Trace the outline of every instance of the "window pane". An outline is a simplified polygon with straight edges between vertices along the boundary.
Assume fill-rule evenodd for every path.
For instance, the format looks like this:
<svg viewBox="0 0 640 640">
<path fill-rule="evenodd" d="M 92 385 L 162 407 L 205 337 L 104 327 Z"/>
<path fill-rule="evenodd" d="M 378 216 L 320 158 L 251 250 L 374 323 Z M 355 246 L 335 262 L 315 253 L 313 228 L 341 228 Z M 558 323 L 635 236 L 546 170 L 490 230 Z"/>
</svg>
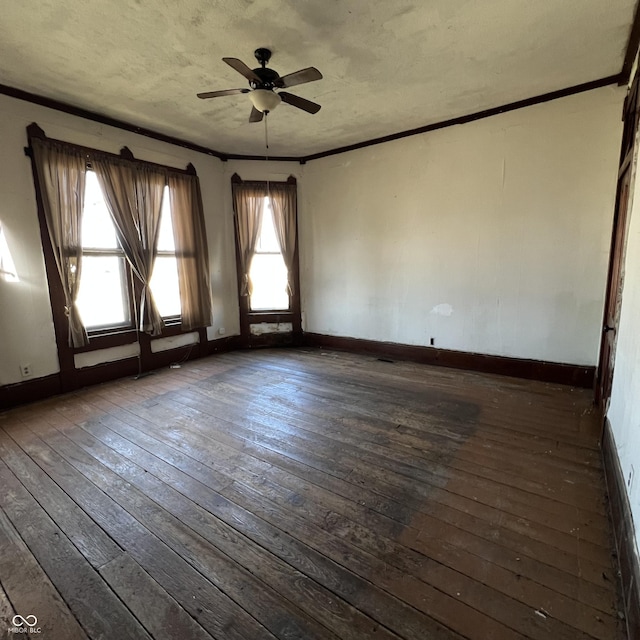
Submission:
<svg viewBox="0 0 640 640">
<path fill-rule="evenodd" d="M 175 256 L 168 256 L 160 255 L 156 257 L 150 285 L 158 309 L 162 317 L 179 316 L 181 312 L 177 265 L 177 261 Z"/>
<path fill-rule="evenodd" d="M 163 198 L 159 231 L 158 242 L 158 251 L 166 251 L 175 252 L 175 245 L 172 224 L 169 191 L 168 186 L 164 187 Z"/>
<path fill-rule="evenodd" d="M 109 213 L 95 172 L 87 171 L 86 177 L 85 200 L 82 223 L 82 248 L 109 249 L 118 249 L 114 224 Z"/>
<path fill-rule="evenodd" d="M 263 210 L 263 214 L 259 240 L 257 248 L 257 252 L 275 252 L 279 253 L 280 249 L 275 230 L 273 220 L 273 216 L 270 204 L 269 199 L 265 197 L 265 204 Z"/>
<path fill-rule="evenodd" d="M 289 308 L 289 298 L 287 290 L 287 270 L 281 254 L 262 254 L 256 253 L 253 259 L 250 274 L 253 285 L 253 292 L 251 296 L 250 305 L 252 310 L 283 310 Z"/>
<path fill-rule="evenodd" d="M 82 272 L 77 304 L 83 323 L 88 328 L 108 326 L 124 326 L 130 324 L 130 317 L 129 308 L 125 296 L 126 288 L 123 275 L 124 271 L 123 258 L 115 256 L 83 256 Z"/>
</svg>

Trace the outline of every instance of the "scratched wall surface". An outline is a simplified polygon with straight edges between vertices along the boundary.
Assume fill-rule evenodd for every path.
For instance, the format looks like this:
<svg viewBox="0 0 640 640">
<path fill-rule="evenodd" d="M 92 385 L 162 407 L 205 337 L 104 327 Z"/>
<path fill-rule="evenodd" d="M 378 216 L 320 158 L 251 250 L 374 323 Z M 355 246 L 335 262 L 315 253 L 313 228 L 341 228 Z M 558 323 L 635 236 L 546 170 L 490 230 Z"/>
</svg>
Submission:
<svg viewBox="0 0 640 640">
<path fill-rule="evenodd" d="M 475 122 L 311 162 L 305 166 L 301 184 L 301 271 L 305 330 L 318 333 L 429 346 L 430 337 L 441 348 L 584 365 L 596 365 L 606 276 L 621 131 L 620 114 L 625 88 L 605 88 Z"/>
</svg>

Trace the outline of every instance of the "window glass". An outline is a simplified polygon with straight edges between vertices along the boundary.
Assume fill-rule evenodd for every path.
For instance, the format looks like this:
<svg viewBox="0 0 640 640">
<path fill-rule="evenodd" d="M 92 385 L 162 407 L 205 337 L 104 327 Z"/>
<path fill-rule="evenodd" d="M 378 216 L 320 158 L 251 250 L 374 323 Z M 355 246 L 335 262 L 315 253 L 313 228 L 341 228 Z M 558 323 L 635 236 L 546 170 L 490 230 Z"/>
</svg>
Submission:
<svg viewBox="0 0 640 640">
<path fill-rule="evenodd" d="M 176 316 L 180 316 L 181 312 L 181 307 L 179 293 L 179 288 L 177 262 L 175 255 L 158 255 L 156 259 L 150 285 L 158 310 L 163 318 Z"/>
<path fill-rule="evenodd" d="M 124 326 L 130 323 L 130 317 L 125 276 L 124 258 L 116 255 L 84 255 L 83 259 L 80 285 L 76 303 L 84 325 L 88 329 L 101 327 Z"/>
<path fill-rule="evenodd" d="M 169 192 L 168 186 L 164 187 L 161 216 L 158 239 L 158 251 L 166 251 L 175 252 L 175 243 L 174 239 L 171 212 Z"/>
<path fill-rule="evenodd" d="M 85 198 L 82 223 L 82 248 L 111 249 L 118 249 L 115 228 L 102 193 L 96 174 L 92 171 L 87 171 L 86 177 Z"/>
<path fill-rule="evenodd" d="M 250 275 L 253 287 L 253 291 L 250 297 L 250 306 L 252 311 L 277 310 L 284 310 L 289 309 L 289 297 L 287 289 L 287 270 L 280 249 L 275 230 L 272 211 L 268 198 L 265 198 L 261 228 L 256 250 L 251 265 Z"/>
<path fill-rule="evenodd" d="M 165 186 L 163 198 L 158 240 L 158 254 L 155 261 L 150 285 L 158 310 L 163 318 L 181 316 L 181 310 L 177 263 L 175 252 L 175 242 L 173 232 L 172 217 L 170 205 L 169 188 Z"/>
</svg>

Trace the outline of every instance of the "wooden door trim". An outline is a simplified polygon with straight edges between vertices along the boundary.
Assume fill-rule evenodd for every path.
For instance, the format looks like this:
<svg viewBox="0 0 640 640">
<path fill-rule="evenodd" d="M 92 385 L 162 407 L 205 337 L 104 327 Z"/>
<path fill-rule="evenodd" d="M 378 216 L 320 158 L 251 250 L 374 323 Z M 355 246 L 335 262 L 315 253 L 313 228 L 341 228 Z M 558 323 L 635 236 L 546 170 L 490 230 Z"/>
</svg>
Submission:
<svg viewBox="0 0 640 640">
<path fill-rule="evenodd" d="M 597 372 L 594 388 L 594 397 L 596 405 L 600 407 L 604 418 L 605 405 L 611 394 L 611 384 L 613 376 L 613 357 L 615 353 L 615 341 L 609 354 L 608 362 L 604 363 L 604 357 L 607 352 L 608 314 L 614 293 L 618 291 L 623 273 L 628 233 L 629 207 L 632 190 L 631 182 L 636 164 L 635 158 L 638 123 L 640 117 L 639 104 L 639 79 L 637 74 L 624 102 L 623 113 L 624 128 L 622 137 L 613 224 L 611 234 L 607 281 L 601 331 Z M 628 179 L 628 189 L 623 188 Z M 616 323 L 620 319 L 616 316 Z M 616 324 L 614 331 L 618 328 Z"/>
</svg>

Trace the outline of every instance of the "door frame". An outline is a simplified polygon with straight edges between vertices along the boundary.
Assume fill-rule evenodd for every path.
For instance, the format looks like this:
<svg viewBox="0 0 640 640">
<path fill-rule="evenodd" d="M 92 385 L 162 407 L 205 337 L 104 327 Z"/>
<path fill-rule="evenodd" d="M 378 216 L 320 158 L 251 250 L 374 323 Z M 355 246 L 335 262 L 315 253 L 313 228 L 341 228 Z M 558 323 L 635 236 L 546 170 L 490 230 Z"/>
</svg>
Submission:
<svg viewBox="0 0 640 640">
<path fill-rule="evenodd" d="M 620 298 L 623 286 L 624 266 L 628 232 L 629 212 L 631 201 L 631 188 L 636 166 L 635 154 L 639 117 L 639 82 L 640 74 L 637 74 L 626 96 L 623 108 L 623 120 L 624 124 L 616 190 L 616 198 L 610 248 L 607 283 L 601 333 L 597 374 L 594 387 L 595 401 L 604 416 L 611 393 L 615 356 L 616 343 L 620 312 Z M 608 322 L 611 308 L 614 310 L 612 325 Z"/>
</svg>

